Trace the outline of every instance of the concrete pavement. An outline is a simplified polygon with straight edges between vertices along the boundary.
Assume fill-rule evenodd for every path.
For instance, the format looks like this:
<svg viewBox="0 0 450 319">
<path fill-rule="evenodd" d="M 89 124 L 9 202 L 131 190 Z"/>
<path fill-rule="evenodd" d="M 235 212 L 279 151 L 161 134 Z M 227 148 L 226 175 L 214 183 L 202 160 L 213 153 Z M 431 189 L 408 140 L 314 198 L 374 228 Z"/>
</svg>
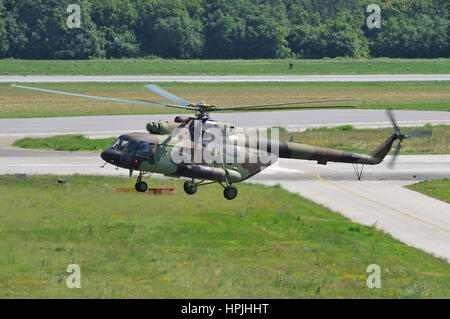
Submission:
<svg viewBox="0 0 450 319">
<path fill-rule="evenodd" d="M 82 75 L 78 76 L 43 76 L 39 75 L 35 76 L 0 76 L 0 83 L 39 83 L 46 82 L 50 83 L 63 82 L 187 82 L 268 82 L 393 82 L 416 81 L 450 81 L 450 74 L 431 74 L 425 75 L 421 74 L 395 75 L 386 74 L 384 75 L 249 75 L 237 76 L 233 75 L 227 76 L 136 76 L 86 76 Z"/>
</svg>

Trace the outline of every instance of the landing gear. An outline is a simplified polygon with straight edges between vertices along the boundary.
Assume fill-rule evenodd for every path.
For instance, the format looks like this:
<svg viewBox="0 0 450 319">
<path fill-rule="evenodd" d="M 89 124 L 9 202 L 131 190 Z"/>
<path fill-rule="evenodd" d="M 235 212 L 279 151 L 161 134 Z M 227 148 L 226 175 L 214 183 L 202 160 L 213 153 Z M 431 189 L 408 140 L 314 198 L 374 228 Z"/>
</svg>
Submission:
<svg viewBox="0 0 450 319">
<path fill-rule="evenodd" d="M 232 200 L 237 197 L 238 192 L 237 188 L 235 186 L 229 185 L 224 188 L 224 197 L 228 200 Z"/>
<path fill-rule="evenodd" d="M 359 182 L 360 181 L 361 181 L 363 174 L 364 169 L 364 165 L 363 163 L 361 167 L 358 167 L 360 166 L 356 163 L 352 163 L 356 176 Z"/>
<path fill-rule="evenodd" d="M 147 191 L 148 187 L 147 183 L 145 182 L 140 181 L 139 183 L 139 181 L 135 184 L 135 188 L 137 192 L 141 192 L 143 193 Z"/>
<path fill-rule="evenodd" d="M 184 184 L 184 190 L 187 194 L 192 195 L 196 193 L 197 189 L 197 184 L 192 180 L 187 180 Z"/>
<path fill-rule="evenodd" d="M 232 185 L 219 182 L 211 181 L 213 182 L 204 182 L 204 180 L 197 182 L 196 182 L 192 179 L 193 180 L 189 180 L 185 181 L 184 186 L 184 190 L 187 194 L 192 195 L 196 193 L 199 186 L 203 186 L 218 183 L 224 188 L 224 193 L 223 191 L 224 196 L 227 200 L 231 200 L 235 199 L 238 193 L 238 191 L 236 187 Z"/>
<path fill-rule="evenodd" d="M 135 185 L 135 188 L 137 192 L 141 192 L 143 193 L 147 191 L 148 187 L 147 183 L 142 181 L 142 173 L 140 173 L 137 179 L 137 181 Z"/>
</svg>

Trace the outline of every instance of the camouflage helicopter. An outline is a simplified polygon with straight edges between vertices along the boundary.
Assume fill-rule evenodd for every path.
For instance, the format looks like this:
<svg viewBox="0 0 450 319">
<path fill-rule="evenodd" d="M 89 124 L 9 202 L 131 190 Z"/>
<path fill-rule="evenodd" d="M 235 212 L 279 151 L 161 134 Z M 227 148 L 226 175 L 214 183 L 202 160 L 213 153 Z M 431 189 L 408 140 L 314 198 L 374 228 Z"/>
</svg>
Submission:
<svg viewBox="0 0 450 319">
<path fill-rule="evenodd" d="M 145 173 L 158 173 L 166 176 L 188 178 L 184 184 L 184 191 L 191 195 L 196 193 L 199 186 L 217 183 L 223 187 L 223 195 L 228 201 L 236 198 L 238 191 L 234 184 L 244 181 L 257 174 L 281 158 L 317 161 L 318 164 L 325 165 L 329 162 L 352 163 L 360 180 L 363 166 L 380 164 L 392 148 L 394 141 L 399 140 L 390 166 L 392 167 L 405 139 L 432 135 L 430 131 L 415 131 L 406 135 L 402 133 L 389 109 L 387 113 L 394 127 L 394 133 L 384 142 L 367 155 L 280 140 L 272 136 L 268 138 L 266 134 L 251 134 L 234 127 L 232 123 L 218 122 L 210 118 L 210 113 L 217 111 L 291 110 L 296 109 L 354 107 L 350 105 L 305 106 L 305 104 L 340 102 L 352 100 L 324 100 L 293 102 L 249 106 L 219 107 L 201 102 L 194 104 L 180 98 L 155 85 L 145 85 L 147 89 L 171 101 L 176 104 L 167 104 L 144 100 L 127 100 L 71 93 L 17 85 L 13 87 L 52 93 L 110 101 L 176 108 L 193 111 L 195 116 L 177 116 L 173 122 L 158 121 L 146 124 L 148 133 L 136 133 L 121 135 L 109 148 L 101 153 L 101 158 L 107 163 L 129 170 L 130 178 L 135 170 L 139 172 L 135 186 L 137 192 L 147 192 L 148 184 L 142 180 Z M 361 170 L 358 169 L 358 164 L 363 164 Z"/>
</svg>

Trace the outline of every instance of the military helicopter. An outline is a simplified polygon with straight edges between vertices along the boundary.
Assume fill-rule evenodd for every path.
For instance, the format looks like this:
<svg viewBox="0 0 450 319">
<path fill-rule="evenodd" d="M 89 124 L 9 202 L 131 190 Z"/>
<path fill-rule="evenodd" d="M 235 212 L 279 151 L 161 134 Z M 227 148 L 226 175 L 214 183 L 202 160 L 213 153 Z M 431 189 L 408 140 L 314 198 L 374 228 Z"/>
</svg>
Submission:
<svg viewBox="0 0 450 319">
<path fill-rule="evenodd" d="M 194 104 L 184 100 L 155 85 L 145 85 L 147 89 L 171 101 L 176 104 L 167 104 L 144 100 L 126 100 L 50 90 L 19 85 L 11 85 L 15 87 L 44 92 L 103 100 L 174 108 L 193 111 L 195 116 L 177 116 L 173 122 L 158 121 L 146 124 L 148 133 L 134 133 L 122 135 L 106 150 L 101 153 L 101 157 L 105 162 L 121 168 L 128 169 L 131 177 L 134 171 L 139 172 L 135 186 L 137 192 L 147 192 L 148 184 L 142 180 L 146 173 L 158 173 L 166 176 L 188 178 L 184 184 L 184 191 L 192 196 L 200 186 L 218 183 L 223 187 L 223 195 L 228 201 L 236 198 L 238 191 L 234 184 L 244 181 L 257 174 L 281 158 L 316 161 L 322 165 L 332 162 L 353 163 L 358 179 L 361 179 L 364 166 L 380 164 L 392 148 L 394 141 L 399 140 L 390 166 L 392 167 L 400 151 L 403 139 L 430 136 L 432 131 L 414 131 L 405 136 L 397 125 L 391 110 L 386 111 L 394 127 L 394 133 L 368 155 L 279 140 L 263 134 L 250 134 L 235 127 L 232 123 L 218 122 L 210 118 L 210 113 L 222 111 L 288 110 L 297 109 L 355 107 L 351 105 L 315 105 L 319 103 L 346 102 L 353 100 L 320 100 L 231 107 L 220 107 L 202 102 Z M 360 163 L 362 168 L 357 168 Z"/>
</svg>

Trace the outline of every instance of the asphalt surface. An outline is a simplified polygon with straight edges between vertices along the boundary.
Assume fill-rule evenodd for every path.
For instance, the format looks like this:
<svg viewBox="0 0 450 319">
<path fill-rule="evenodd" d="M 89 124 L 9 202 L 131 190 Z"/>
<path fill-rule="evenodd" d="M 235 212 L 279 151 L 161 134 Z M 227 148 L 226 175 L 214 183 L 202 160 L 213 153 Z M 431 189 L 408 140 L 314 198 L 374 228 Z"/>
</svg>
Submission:
<svg viewBox="0 0 450 319">
<path fill-rule="evenodd" d="M 387 82 L 391 81 L 395 82 L 412 81 L 450 81 L 450 75 L 446 74 L 438 75 L 434 74 L 426 75 L 387 75 L 281 75 L 277 76 L 269 75 L 229 76 L 86 76 L 82 75 L 78 76 L 0 76 L 0 83 L 12 83 L 69 82 Z"/>
<path fill-rule="evenodd" d="M 146 124 L 153 121 L 162 120 L 174 121 L 176 114 L 162 115 L 135 115 L 113 116 L 96 116 L 49 118 L 11 119 L 0 119 L 0 138 L 18 138 L 24 136 L 39 136 L 63 134 L 74 134 L 81 133 L 91 136 L 117 136 L 123 133 L 135 131 L 145 131 Z M 351 124 L 357 127 L 387 127 L 391 126 L 384 110 L 368 109 L 325 109 L 323 110 L 309 110 L 274 112 L 263 112 L 215 113 L 211 115 L 213 119 L 232 123 L 238 127 L 265 127 L 283 126 L 292 131 L 301 130 L 312 127 L 331 126 Z M 450 124 L 450 112 L 436 111 L 424 111 L 396 110 L 395 115 L 400 126 L 421 126 L 428 123 L 435 124 Z"/>
</svg>

